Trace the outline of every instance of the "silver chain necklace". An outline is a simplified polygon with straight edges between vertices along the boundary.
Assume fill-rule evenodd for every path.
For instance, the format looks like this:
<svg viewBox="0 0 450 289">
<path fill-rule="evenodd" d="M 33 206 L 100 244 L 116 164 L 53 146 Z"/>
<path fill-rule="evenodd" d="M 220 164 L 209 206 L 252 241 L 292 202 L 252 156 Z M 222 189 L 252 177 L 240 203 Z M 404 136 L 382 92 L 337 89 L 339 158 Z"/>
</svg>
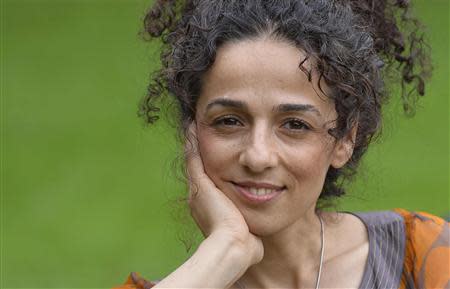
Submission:
<svg viewBox="0 0 450 289">
<path fill-rule="evenodd" d="M 321 248 L 320 259 L 319 268 L 317 276 L 315 289 L 319 289 L 320 285 L 321 276 L 322 272 L 323 261 L 324 255 L 325 242 L 324 231 L 324 226 L 323 221 L 320 215 L 318 215 L 320 221 L 321 229 Z M 239 287 L 241 289 L 245 289 L 245 285 L 244 287 L 239 280 L 237 280 L 236 283 Z"/>
</svg>

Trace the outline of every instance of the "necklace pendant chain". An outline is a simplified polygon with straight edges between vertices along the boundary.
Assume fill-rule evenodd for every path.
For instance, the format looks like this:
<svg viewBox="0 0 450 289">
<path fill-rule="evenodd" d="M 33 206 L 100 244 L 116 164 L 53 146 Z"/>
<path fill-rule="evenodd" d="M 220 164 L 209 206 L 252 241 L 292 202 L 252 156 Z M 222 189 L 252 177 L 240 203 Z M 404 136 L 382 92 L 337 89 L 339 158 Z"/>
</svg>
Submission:
<svg viewBox="0 0 450 289">
<path fill-rule="evenodd" d="M 321 227 L 321 250 L 320 257 L 319 268 L 317 276 L 316 285 L 315 289 L 319 289 L 320 285 L 322 270 L 324 255 L 325 241 L 324 226 L 323 221 L 320 215 L 318 215 L 320 221 Z"/>
</svg>

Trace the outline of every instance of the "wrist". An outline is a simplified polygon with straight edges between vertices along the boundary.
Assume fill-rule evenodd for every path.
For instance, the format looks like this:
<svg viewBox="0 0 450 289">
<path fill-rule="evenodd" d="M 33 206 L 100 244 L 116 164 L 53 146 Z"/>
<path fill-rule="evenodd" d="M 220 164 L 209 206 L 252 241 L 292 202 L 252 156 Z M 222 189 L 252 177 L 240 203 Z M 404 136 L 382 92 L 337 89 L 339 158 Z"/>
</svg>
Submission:
<svg viewBox="0 0 450 289">
<path fill-rule="evenodd" d="M 256 238 L 252 238 L 252 234 L 248 234 L 248 237 L 238 237 L 228 233 L 224 232 L 216 231 L 206 238 L 204 242 L 210 243 L 214 246 L 221 247 L 228 252 L 230 256 L 234 261 L 234 265 L 243 268 L 243 274 L 247 269 L 247 268 L 260 261 L 261 258 L 258 256 L 263 255 L 258 251 L 263 246 L 260 244 L 256 244 Z"/>
<path fill-rule="evenodd" d="M 210 234 L 200 245 L 195 252 L 187 261 L 159 283 L 155 288 L 229 288 L 244 274 L 248 267 L 248 257 L 240 242 L 226 234 Z"/>
<path fill-rule="evenodd" d="M 221 252 L 226 252 L 228 258 L 236 265 L 242 265 L 238 267 L 245 267 L 247 262 L 246 261 L 248 252 L 245 251 L 245 243 L 241 240 L 230 235 L 217 232 L 208 236 L 200 245 L 199 249 L 211 250 L 218 253 Z"/>
</svg>

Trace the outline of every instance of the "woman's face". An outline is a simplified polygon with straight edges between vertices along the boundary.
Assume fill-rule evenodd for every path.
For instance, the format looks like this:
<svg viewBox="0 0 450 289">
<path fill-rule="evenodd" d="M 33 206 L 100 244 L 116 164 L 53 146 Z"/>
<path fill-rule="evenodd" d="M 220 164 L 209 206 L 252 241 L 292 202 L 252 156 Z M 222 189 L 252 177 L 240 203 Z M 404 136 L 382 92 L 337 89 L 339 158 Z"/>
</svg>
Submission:
<svg viewBox="0 0 450 289">
<path fill-rule="evenodd" d="M 227 195 L 242 213 L 252 233 L 262 236 L 271 235 L 302 219 L 314 215 L 315 205 L 323 186 L 327 171 L 330 166 L 341 167 L 349 159 L 348 146 L 344 141 L 337 141 L 326 132 L 333 126 L 337 115 L 332 102 L 319 92 L 314 74 L 311 82 L 307 81 L 307 76 L 299 69 L 299 65 L 304 56 L 298 48 L 286 42 L 265 38 L 260 38 L 223 45 L 218 51 L 216 59 L 212 67 L 205 76 L 201 93 L 196 110 L 197 131 L 200 151 L 206 173 L 223 193 Z"/>
</svg>

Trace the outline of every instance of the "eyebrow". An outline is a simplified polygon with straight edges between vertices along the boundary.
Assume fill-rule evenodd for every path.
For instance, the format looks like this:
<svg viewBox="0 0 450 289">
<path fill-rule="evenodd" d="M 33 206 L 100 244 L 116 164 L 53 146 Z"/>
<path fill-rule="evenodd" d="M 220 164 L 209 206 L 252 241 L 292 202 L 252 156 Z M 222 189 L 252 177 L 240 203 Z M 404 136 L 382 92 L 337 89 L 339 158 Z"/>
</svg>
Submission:
<svg viewBox="0 0 450 289">
<path fill-rule="evenodd" d="M 313 112 L 319 116 L 321 116 L 321 114 L 319 110 L 314 106 L 309 104 L 279 104 L 275 109 L 275 111 L 281 112 L 285 112 L 302 111 Z"/>
<path fill-rule="evenodd" d="M 247 105 L 242 101 L 233 100 L 229 99 L 216 99 L 208 104 L 206 108 L 206 112 L 207 111 L 213 107 L 216 106 L 232 107 L 233 108 L 247 109 Z"/>
<path fill-rule="evenodd" d="M 313 112 L 319 116 L 321 116 L 320 112 L 315 106 L 308 104 L 281 104 L 275 107 L 274 107 L 273 111 L 282 112 L 294 112 L 298 111 L 305 112 Z M 220 98 L 222 99 L 217 99 L 209 103 L 206 108 L 206 112 L 210 109 L 215 106 L 221 106 L 241 109 L 248 110 L 247 104 L 245 102 L 236 100 L 226 99 Z"/>
</svg>

